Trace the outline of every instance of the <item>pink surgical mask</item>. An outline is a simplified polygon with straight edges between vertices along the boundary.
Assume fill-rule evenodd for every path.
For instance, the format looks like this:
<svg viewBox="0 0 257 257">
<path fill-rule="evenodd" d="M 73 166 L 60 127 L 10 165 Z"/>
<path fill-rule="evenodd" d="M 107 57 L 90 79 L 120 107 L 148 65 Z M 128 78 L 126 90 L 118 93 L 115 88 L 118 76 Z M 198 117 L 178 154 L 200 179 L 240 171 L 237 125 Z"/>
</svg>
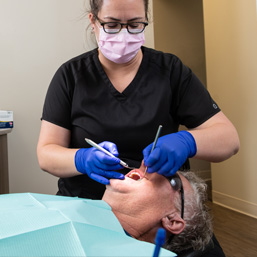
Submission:
<svg viewBox="0 0 257 257">
<path fill-rule="evenodd" d="M 126 63 L 133 59 L 134 58 L 145 41 L 144 32 L 136 34 L 132 34 L 127 31 L 127 29 L 122 29 L 119 33 L 113 34 L 109 34 L 104 31 L 103 28 L 99 28 L 100 31 L 98 45 L 101 52 L 105 57 L 111 61 L 119 64 Z"/>
</svg>

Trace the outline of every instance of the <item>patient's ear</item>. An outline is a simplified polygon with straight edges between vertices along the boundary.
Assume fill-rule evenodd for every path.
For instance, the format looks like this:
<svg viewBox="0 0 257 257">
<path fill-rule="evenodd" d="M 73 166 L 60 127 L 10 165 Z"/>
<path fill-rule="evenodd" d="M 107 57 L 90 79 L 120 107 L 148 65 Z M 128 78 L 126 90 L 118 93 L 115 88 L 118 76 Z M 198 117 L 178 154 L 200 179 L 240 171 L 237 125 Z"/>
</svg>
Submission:
<svg viewBox="0 0 257 257">
<path fill-rule="evenodd" d="M 162 218 L 162 223 L 163 227 L 171 233 L 174 234 L 179 234 L 184 230 L 185 226 L 185 222 L 180 216 L 178 213 L 174 213 L 166 217 Z"/>
</svg>

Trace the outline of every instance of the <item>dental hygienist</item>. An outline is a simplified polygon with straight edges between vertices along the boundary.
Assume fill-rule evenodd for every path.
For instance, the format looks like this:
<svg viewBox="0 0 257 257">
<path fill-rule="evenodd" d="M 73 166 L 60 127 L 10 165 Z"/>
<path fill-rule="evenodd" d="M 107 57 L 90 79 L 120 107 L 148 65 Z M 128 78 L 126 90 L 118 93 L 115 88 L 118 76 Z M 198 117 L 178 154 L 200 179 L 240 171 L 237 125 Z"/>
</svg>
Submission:
<svg viewBox="0 0 257 257">
<path fill-rule="evenodd" d="M 192 157 L 213 162 L 220 162 L 230 157 L 239 150 L 239 141 L 237 132 L 232 124 L 219 108 L 200 81 L 189 68 L 184 65 L 179 58 L 171 54 L 161 52 L 142 46 L 145 40 L 144 31 L 148 24 L 148 0 L 91 0 L 89 17 L 92 31 L 98 44 L 98 48 L 71 59 L 62 65 L 55 74 L 49 87 L 44 104 L 41 129 L 37 150 L 40 167 L 44 170 L 60 178 L 58 183 L 59 189 L 58 194 L 63 195 L 84 197 L 94 199 L 101 199 L 110 178 L 123 179 L 126 172 L 119 163 L 120 158 L 131 166 L 139 167 L 142 159 L 148 167 L 148 173 L 157 172 L 166 176 L 174 174 L 184 163 L 187 159 Z M 85 142 L 86 137 L 98 143 L 118 158 L 111 157 L 92 147 Z M 151 147 L 159 124 L 163 126 L 162 132 L 154 150 L 150 155 Z M 180 124 L 185 125 L 189 130 L 177 132 Z"/>
</svg>

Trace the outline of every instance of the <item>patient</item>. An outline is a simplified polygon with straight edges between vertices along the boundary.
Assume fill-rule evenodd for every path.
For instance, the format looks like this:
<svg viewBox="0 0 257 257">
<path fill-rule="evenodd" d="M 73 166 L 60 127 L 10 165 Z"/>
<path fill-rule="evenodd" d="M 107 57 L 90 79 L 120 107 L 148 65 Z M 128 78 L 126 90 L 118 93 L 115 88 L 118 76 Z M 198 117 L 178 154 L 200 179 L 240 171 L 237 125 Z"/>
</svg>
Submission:
<svg viewBox="0 0 257 257">
<path fill-rule="evenodd" d="M 103 200 L 109 204 L 125 231 L 133 237 L 140 240 L 154 243 L 155 236 L 159 227 L 163 227 L 166 231 L 166 241 L 164 248 L 177 253 L 192 248 L 195 250 L 203 250 L 211 240 L 213 233 L 211 219 L 204 203 L 206 196 L 206 184 L 192 172 L 179 172 L 173 177 L 168 179 L 165 177 L 156 173 L 146 173 L 146 177 L 142 178 L 145 167 L 143 163 L 140 168 L 132 171 L 127 174 L 124 180 L 120 180 L 110 179 L 110 185 L 107 185 Z"/>
</svg>

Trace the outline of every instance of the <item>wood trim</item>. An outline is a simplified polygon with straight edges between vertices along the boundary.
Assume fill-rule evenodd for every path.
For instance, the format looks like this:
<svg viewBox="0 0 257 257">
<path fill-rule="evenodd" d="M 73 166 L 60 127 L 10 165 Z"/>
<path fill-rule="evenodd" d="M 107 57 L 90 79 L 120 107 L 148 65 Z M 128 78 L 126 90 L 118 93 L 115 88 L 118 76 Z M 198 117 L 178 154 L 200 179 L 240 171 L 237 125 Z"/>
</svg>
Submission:
<svg viewBox="0 0 257 257">
<path fill-rule="evenodd" d="M 4 194 L 9 193 L 9 184 L 8 165 L 8 159 L 7 140 L 7 136 L 6 134 L 4 135 L 0 135 L 0 194 Z"/>
<path fill-rule="evenodd" d="M 257 219 L 257 204 L 245 201 L 238 198 L 227 195 L 216 191 L 212 191 L 212 195 L 213 203 L 217 204 L 224 207 L 235 211 L 249 216 Z"/>
</svg>

